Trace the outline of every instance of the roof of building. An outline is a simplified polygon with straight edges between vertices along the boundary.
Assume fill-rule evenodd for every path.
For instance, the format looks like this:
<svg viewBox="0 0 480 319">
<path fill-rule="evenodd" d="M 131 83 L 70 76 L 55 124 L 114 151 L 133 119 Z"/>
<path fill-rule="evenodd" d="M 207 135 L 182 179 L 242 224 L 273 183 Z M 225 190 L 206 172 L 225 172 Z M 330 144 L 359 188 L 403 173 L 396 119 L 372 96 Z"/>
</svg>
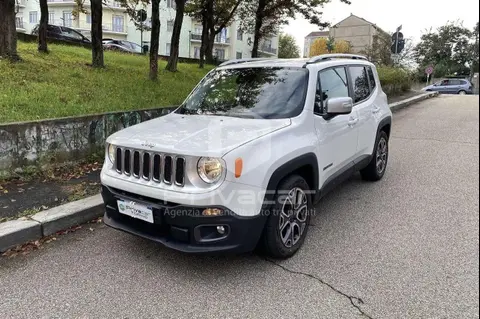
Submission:
<svg viewBox="0 0 480 319">
<path fill-rule="evenodd" d="M 339 24 L 352 17 L 358 18 L 358 19 L 362 20 L 371 25 L 378 31 L 386 34 L 389 35 L 389 33 L 385 31 L 376 25 L 376 24 L 369 21 L 363 18 L 353 14 L 352 12 L 351 15 L 348 17 L 344 19 L 332 26 L 332 28 L 337 27 Z"/>
<path fill-rule="evenodd" d="M 314 37 L 328 37 L 329 35 L 329 31 L 316 31 L 312 32 L 305 37 L 305 38 Z"/>
</svg>

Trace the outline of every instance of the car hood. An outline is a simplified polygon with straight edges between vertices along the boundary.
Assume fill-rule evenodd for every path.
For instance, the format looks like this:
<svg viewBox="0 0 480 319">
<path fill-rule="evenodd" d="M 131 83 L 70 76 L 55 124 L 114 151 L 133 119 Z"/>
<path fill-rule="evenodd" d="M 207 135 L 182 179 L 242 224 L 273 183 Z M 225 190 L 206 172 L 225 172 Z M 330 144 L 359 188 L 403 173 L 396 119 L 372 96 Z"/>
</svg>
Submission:
<svg viewBox="0 0 480 319">
<path fill-rule="evenodd" d="M 291 125 L 290 119 L 248 119 L 220 116 L 190 115 L 183 115 L 172 113 L 171 114 L 138 124 L 122 130 L 109 137 L 106 142 L 116 145 L 130 148 L 185 155 L 221 157 L 230 151 L 244 144 L 275 131 Z"/>
</svg>

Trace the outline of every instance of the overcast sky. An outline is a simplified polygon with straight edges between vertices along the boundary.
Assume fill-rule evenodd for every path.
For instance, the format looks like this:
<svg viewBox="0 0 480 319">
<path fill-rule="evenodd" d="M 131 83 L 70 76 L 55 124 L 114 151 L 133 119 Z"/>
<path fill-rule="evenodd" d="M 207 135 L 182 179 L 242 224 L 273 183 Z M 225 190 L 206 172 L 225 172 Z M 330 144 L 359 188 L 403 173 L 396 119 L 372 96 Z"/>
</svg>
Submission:
<svg viewBox="0 0 480 319">
<path fill-rule="evenodd" d="M 425 29 L 432 27 L 436 28 L 444 24 L 449 20 L 463 20 L 466 27 L 472 29 L 479 20 L 479 4 L 478 0 L 460 0 L 452 1 L 442 0 L 438 1 L 430 0 L 351 0 L 352 4 L 348 5 L 340 2 L 340 0 L 333 0 L 324 6 L 323 13 L 323 21 L 329 22 L 333 25 L 347 17 L 352 13 L 358 16 L 378 25 L 379 27 L 388 32 L 394 32 L 399 25 L 403 25 L 403 33 L 406 38 L 412 37 L 414 41 L 418 41 Z M 319 30 L 316 26 L 310 24 L 304 19 L 299 17 L 283 28 L 284 32 L 292 35 L 296 38 L 298 46 L 303 50 L 304 37 L 313 31 Z"/>
</svg>

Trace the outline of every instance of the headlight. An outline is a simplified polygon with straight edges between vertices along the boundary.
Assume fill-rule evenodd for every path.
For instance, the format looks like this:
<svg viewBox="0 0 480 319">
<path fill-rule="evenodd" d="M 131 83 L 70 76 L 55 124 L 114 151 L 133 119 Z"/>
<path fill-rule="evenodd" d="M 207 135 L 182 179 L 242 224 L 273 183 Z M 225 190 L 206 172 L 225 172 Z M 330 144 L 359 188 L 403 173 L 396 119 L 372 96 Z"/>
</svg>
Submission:
<svg viewBox="0 0 480 319">
<path fill-rule="evenodd" d="M 109 160 L 113 163 L 115 162 L 116 151 L 116 147 L 114 145 L 110 144 L 109 144 L 107 152 L 108 152 L 108 156 Z"/>
<path fill-rule="evenodd" d="M 215 158 L 203 157 L 198 161 L 197 170 L 200 177 L 205 183 L 212 184 L 218 182 L 222 176 L 225 168 L 222 161 Z"/>
</svg>

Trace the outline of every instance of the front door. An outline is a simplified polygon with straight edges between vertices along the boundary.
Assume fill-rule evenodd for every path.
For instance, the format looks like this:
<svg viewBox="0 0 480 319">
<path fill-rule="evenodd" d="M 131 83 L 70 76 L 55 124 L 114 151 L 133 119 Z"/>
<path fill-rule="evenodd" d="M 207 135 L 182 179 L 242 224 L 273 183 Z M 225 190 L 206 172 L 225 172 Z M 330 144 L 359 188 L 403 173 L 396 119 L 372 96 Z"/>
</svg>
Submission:
<svg viewBox="0 0 480 319">
<path fill-rule="evenodd" d="M 320 177 L 319 183 L 320 187 L 328 180 L 332 178 L 351 166 L 357 151 L 358 131 L 357 125 L 358 121 L 358 114 L 355 107 L 351 114 L 343 115 L 339 115 L 331 119 L 326 120 L 324 116 L 326 113 L 325 106 L 328 99 L 338 97 L 350 97 L 347 73 L 345 67 L 336 67 L 320 71 L 318 77 L 314 119 L 316 132 L 318 137 L 316 151 L 318 160 Z"/>
</svg>

